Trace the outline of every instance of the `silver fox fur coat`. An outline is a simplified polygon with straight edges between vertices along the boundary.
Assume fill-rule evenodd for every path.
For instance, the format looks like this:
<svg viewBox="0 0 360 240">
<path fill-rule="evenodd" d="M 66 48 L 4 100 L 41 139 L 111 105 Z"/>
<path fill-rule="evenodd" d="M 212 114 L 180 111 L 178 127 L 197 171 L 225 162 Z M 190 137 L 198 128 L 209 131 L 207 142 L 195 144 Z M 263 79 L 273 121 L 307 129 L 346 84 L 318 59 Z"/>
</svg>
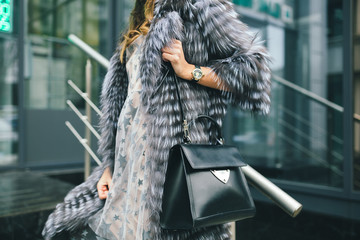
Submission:
<svg viewBox="0 0 360 240">
<path fill-rule="evenodd" d="M 150 164 L 150 180 L 148 192 L 147 207 L 152 211 L 151 228 L 152 239 L 230 239 L 228 225 L 223 225 L 187 231 L 165 231 L 159 225 L 159 213 L 161 209 L 162 194 L 169 149 L 182 140 L 182 134 L 179 107 L 176 96 L 173 70 L 164 78 L 167 67 L 162 60 L 161 49 L 175 39 L 182 41 L 185 57 L 189 63 L 210 67 L 217 76 L 224 81 L 231 91 L 214 90 L 188 81 L 179 81 L 179 87 L 186 118 L 190 120 L 200 114 L 206 114 L 216 119 L 220 125 L 229 103 L 254 113 L 268 114 L 270 106 L 270 82 L 269 55 L 259 40 L 250 33 L 246 25 L 239 20 L 231 2 L 227 0 L 156 0 L 154 14 L 149 31 L 145 38 L 144 47 L 140 62 L 140 76 L 143 86 L 141 101 L 147 112 L 148 140 L 147 160 Z M 119 48 L 110 61 L 110 67 L 104 81 L 101 96 L 101 104 L 103 115 L 100 121 L 101 139 L 99 143 L 99 153 L 104 163 L 95 169 L 86 181 L 69 192 L 62 203 L 58 204 L 46 222 L 43 232 L 44 239 L 50 239 L 62 232 L 74 231 L 86 225 L 87 219 L 104 206 L 104 200 L 99 200 L 96 185 L 106 167 L 113 167 L 116 123 L 127 94 L 128 81 L 125 64 L 120 62 Z M 207 124 L 200 124 L 191 131 L 192 142 L 209 142 L 214 135 L 209 132 Z"/>
</svg>

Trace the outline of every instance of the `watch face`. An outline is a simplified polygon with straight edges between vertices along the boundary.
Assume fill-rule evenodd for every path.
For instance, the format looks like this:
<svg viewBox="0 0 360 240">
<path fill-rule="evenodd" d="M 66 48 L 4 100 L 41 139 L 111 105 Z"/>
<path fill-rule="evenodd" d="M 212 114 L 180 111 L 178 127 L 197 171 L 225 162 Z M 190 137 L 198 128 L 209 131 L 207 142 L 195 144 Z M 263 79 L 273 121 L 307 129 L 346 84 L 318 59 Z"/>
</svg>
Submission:
<svg viewBox="0 0 360 240">
<path fill-rule="evenodd" d="M 193 74 L 194 80 L 199 80 L 203 75 L 202 70 L 198 68 L 197 68 L 193 70 Z"/>
</svg>

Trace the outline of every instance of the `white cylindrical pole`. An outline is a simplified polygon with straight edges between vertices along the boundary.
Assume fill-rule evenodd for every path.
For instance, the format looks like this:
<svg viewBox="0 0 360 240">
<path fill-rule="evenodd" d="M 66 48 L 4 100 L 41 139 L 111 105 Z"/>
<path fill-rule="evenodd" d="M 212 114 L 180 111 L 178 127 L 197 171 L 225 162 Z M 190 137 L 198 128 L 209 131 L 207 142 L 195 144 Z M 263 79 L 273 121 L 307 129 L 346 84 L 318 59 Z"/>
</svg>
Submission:
<svg viewBox="0 0 360 240">
<path fill-rule="evenodd" d="M 76 130 L 71 124 L 70 122 L 66 121 L 65 123 L 68 128 L 70 129 L 73 134 L 83 146 L 88 152 L 97 163 L 99 165 L 101 165 L 101 162 L 94 152 L 93 152 L 88 144 L 87 145 L 87 140 L 82 138 L 78 132 Z"/>
<path fill-rule="evenodd" d="M 108 68 L 110 64 L 108 60 L 96 51 L 93 49 L 87 44 L 75 35 L 74 34 L 70 34 L 69 36 L 68 34 L 68 39 L 71 43 L 75 45 L 81 49 L 92 58 L 96 60 L 99 63 L 106 68 Z"/>
<path fill-rule="evenodd" d="M 93 110 L 97 112 L 99 116 L 102 116 L 102 112 L 100 110 L 91 100 L 87 95 L 87 93 L 82 92 L 76 85 L 72 80 L 68 80 L 67 82 L 86 102 L 88 104 L 92 107 Z"/>
<path fill-rule="evenodd" d="M 248 165 L 241 168 L 243 172 L 250 184 L 251 184 L 261 192 L 276 203 L 276 204 L 292 217 L 296 217 L 300 212 L 302 208 L 302 204 L 301 204 L 274 184 L 254 169 Z"/>
<path fill-rule="evenodd" d="M 101 138 L 100 134 L 96 131 L 94 127 L 88 122 L 87 117 L 87 116 L 82 115 L 82 114 L 70 100 L 67 100 L 66 102 L 70 108 L 74 111 L 79 118 L 90 130 L 95 136 L 98 140 Z"/>
<path fill-rule="evenodd" d="M 87 59 L 86 66 L 86 93 L 88 98 L 91 99 L 91 74 L 92 68 L 90 59 Z M 91 163 L 90 154 L 86 151 L 85 150 L 84 170 L 84 179 L 86 180 L 90 174 L 91 170 Z M 85 139 L 87 140 L 87 144 L 91 147 L 91 133 L 90 129 L 86 127 L 85 130 Z M 87 102 L 86 104 L 86 114 L 87 120 L 91 125 L 91 107 Z"/>
</svg>

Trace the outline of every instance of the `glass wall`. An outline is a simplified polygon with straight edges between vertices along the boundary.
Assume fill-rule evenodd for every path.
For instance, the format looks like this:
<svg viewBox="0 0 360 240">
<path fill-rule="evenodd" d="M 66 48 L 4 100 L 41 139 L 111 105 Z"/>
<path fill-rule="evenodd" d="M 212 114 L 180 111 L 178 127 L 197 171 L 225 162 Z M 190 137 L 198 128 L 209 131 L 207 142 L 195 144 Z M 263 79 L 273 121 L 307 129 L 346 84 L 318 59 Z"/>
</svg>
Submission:
<svg viewBox="0 0 360 240">
<path fill-rule="evenodd" d="M 80 163 L 83 159 L 84 150 L 69 130 L 65 126 L 65 121 L 70 121 L 80 134 L 84 136 L 84 126 L 66 104 L 66 100 L 71 100 L 78 108 L 83 109 L 85 101 L 66 83 L 70 78 L 81 90 L 85 91 L 85 68 L 87 57 L 81 50 L 70 44 L 66 37 L 73 33 L 103 55 L 109 43 L 109 7 L 110 1 L 102 0 L 79 0 L 75 1 L 63 0 L 51 0 L 47 1 L 37 0 L 27 0 L 27 13 L 26 18 L 27 28 L 25 41 L 24 100 L 26 118 L 25 125 L 25 141 L 26 163 L 31 166 L 42 165 Z M 103 78 L 106 72 L 104 68 L 92 61 L 93 68 L 92 73 L 92 100 L 97 104 L 99 89 Z"/>
<path fill-rule="evenodd" d="M 120 32 L 123 30 L 134 3 L 132 0 L 51 0 L 47 1 L 37 0 L 18 1 L 8 0 L 0 0 L 0 73 L 0 138 L 0 168 L 6 166 L 31 167 L 40 167 L 56 165 L 71 166 L 72 163 L 82 163 L 84 150 L 63 122 L 69 120 L 82 136 L 85 128 L 82 123 L 66 104 L 66 100 L 71 100 L 81 111 L 84 107 L 84 102 L 72 88 L 67 85 L 67 80 L 71 79 L 81 90 L 85 91 L 85 67 L 87 56 L 75 46 L 71 45 L 67 39 L 69 34 L 74 34 L 84 41 L 107 58 L 112 55 Z M 100 86 L 107 70 L 92 60 L 92 99 L 97 105 L 98 101 Z M 20 8 L 24 10 L 24 14 L 19 15 Z M 21 132 L 19 132 L 19 120 L 21 124 Z M 19 138 L 23 144 L 19 147 Z M 96 117 L 94 113 L 94 121 L 96 126 Z M 17 38 L 20 33 L 21 41 Z M 24 158 L 18 159 L 19 154 Z M 18 25 L 22 30 L 18 32 Z M 97 147 L 94 140 L 93 147 Z M 24 41 L 24 45 L 18 43 Z"/>
<path fill-rule="evenodd" d="M 119 33 L 122 26 L 116 21 L 125 22 L 121 18 L 128 18 L 133 1 L 97 0 L 51 0 L 47 1 L 37 0 L 27 0 L 27 13 L 26 17 L 27 29 L 26 34 L 24 82 L 24 100 L 26 119 L 24 128 L 26 140 L 25 144 L 26 164 L 30 166 L 40 166 L 56 164 L 68 165 L 82 162 L 84 157 L 84 149 L 65 125 L 65 121 L 70 121 L 80 135 L 84 136 L 84 125 L 67 105 L 66 101 L 71 100 L 80 110 L 84 110 L 84 100 L 67 84 L 67 80 L 72 80 L 81 90 L 85 91 L 85 68 L 88 57 L 79 49 L 75 46 L 70 44 L 67 38 L 69 34 L 74 34 L 108 59 L 114 50 L 114 43 L 117 39 L 115 32 Z M 106 69 L 92 60 L 92 80 L 91 99 L 97 105 L 102 81 L 106 73 Z M 97 126 L 97 116 L 94 112 L 93 125 Z M 92 141 L 92 147 L 96 151 L 97 145 L 96 141 Z"/>
<path fill-rule="evenodd" d="M 107 27 L 108 15 L 108 1 L 102 0 L 73 1 L 61 0 L 42 1 L 40 0 L 29 0 L 27 9 L 28 13 L 28 33 L 26 49 L 27 56 L 26 81 L 26 102 L 26 107 L 30 109 L 65 109 L 68 96 L 73 100 L 72 93 L 66 86 L 66 79 L 72 79 L 82 90 L 84 87 L 84 73 L 86 57 L 82 52 L 75 47 L 69 44 L 66 37 L 70 34 L 74 34 L 80 38 L 96 50 L 101 52 L 101 46 L 107 45 L 106 36 L 109 31 Z M 94 92 L 97 93 L 98 83 L 101 79 L 102 75 L 100 70 L 95 67 Z"/>
<path fill-rule="evenodd" d="M 354 37 L 353 41 L 354 45 L 354 54 L 353 59 L 354 77 L 353 75 L 354 83 L 354 93 L 353 91 L 354 99 L 354 158 L 354 186 L 353 186 L 356 191 L 360 191 L 360 0 L 355 0 L 354 3 L 353 21 L 354 29 Z"/>
<path fill-rule="evenodd" d="M 18 40 L 17 35 L 18 13 L 12 0 L 0 0 L 0 167 L 17 164 L 18 158 L 18 87 L 19 65 Z"/>
<path fill-rule="evenodd" d="M 342 61 L 343 57 L 342 0 L 277 0 L 272 1 L 258 0 L 234 0 L 242 20 L 250 25 L 256 31 L 260 31 L 273 58 L 272 68 L 273 72 L 272 103 L 270 116 L 264 117 L 255 117 L 235 109 L 230 112 L 229 116 L 227 132 L 231 142 L 239 147 L 249 164 L 267 176 L 276 179 L 305 183 L 322 185 L 339 188 L 343 186 L 343 133 L 342 94 L 343 68 Z"/>
</svg>

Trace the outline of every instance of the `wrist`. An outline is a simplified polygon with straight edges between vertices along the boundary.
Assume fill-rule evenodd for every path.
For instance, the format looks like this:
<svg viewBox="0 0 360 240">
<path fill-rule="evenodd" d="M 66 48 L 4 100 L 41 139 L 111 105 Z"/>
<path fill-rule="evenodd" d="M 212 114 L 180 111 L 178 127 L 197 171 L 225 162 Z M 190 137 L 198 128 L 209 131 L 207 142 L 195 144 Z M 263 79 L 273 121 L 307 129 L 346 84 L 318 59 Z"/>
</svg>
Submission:
<svg viewBox="0 0 360 240">
<path fill-rule="evenodd" d="M 182 73 L 184 75 L 182 76 L 181 77 L 181 78 L 186 80 L 191 81 L 193 77 L 192 72 L 195 67 L 195 65 L 191 64 L 187 64 L 186 68 L 185 66 Z"/>
</svg>

